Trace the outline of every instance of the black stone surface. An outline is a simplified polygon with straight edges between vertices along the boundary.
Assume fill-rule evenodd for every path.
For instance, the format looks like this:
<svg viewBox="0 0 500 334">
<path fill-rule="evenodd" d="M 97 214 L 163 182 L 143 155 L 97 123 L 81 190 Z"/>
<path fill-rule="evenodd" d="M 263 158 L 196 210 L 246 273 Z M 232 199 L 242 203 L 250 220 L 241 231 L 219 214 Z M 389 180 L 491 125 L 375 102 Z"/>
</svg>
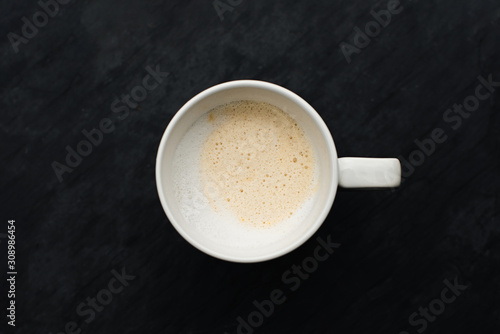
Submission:
<svg viewBox="0 0 500 334">
<path fill-rule="evenodd" d="M 1 152 L 1 220 L 0 225 L 1 333 L 238 333 L 238 317 L 255 324 L 239 333 L 498 333 L 500 329 L 500 263 L 499 170 L 500 86 L 480 89 L 479 94 L 490 94 L 471 112 L 447 114 L 454 104 L 473 103 L 480 76 L 500 83 L 500 3 L 496 0 L 401 1 L 387 26 L 371 33 L 374 37 L 347 61 L 340 46 L 354 45 L 355 26 L 361 29 L 375 17 L 369 12 L 387 9 L 389 1 L 274 1 L 220 0 L 230 8 L 219 17 L 212 1 L 72 1 L 47 8 L 54 17 L 35 14 L 43 8 L 34 1 L 2 1 L 0 59 Z M 322 115 L 333 135 L 340 156 L 398 157 L 420 166 L 404 168 L 404 182 L 398 190 L 360 191 L 339 190 L 330 215 L 315 236 L 294 252 L 266 263 L 238 264 L 214 259 L 192 247 L 170 225 L 159 202 L 155 186 L 154 167 L 158 143 L 173 114 L 191 97 L 214 84 L 237 79 L 260 79 L 282 85 L 303 97 Z M 64 173 L 60 182 L 52 167 L 54 160 L 65 165 L 66 147 L 76 148 L 86 132 L 95 128 L 108 117 L 115 128 L 69 173 Z M 7 220 L 16 220 L 16 327 L 7 325 Z M 306 278 L 287 283 L 281 278 L 293 267 L 314 254 L 318 238 L 327 239 L 342 245 Z M 113 101 L 142 83 L 149 66 L 170 74 L 129 111 L 113 112 Z M 260 322 L 253 302 L 267 300 L 274 289 L 281 289 L 286 300 Z M 411 153 L 420 149 L 415 140 L 426 141 L 437 128 L 447 138 L 430 154 Z M 40 26 L 36 34 L 25 27 L 26 38 L 15 46 L 8 40 L 21 38 L 25 18 L 32 23 L 34 14 Z M 112 278 L 124 271 L 134 277 L 122 284 Z M 96 302 L 95 312 L 86 304 L 98 295 L 107 305 Z M 453 292 L 447 287 L 456 280 L 465 290 Z"/>
</svg>

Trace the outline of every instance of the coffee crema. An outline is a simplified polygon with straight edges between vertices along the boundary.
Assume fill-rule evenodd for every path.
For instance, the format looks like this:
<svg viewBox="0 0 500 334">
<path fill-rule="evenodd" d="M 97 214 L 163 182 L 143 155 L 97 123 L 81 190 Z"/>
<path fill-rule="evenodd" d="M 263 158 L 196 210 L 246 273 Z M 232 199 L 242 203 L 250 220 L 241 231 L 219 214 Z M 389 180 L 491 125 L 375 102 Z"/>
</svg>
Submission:
<svg viewBox="0 0 500 334">
<path fill-rule="evenodd" d="M 295 120 L 279 108 L 268 103 L 244 100 L 219 106 L 209 111 L 206 120 L 213 129 L 202 145 L 200 160 L 200 174 L 204 193 L 215 211 L 229 211 L 242 223 L 258 226 L 269 226 L 290 218 L 315 191 L 315 158 L 311 143 Z"/>
</svg>

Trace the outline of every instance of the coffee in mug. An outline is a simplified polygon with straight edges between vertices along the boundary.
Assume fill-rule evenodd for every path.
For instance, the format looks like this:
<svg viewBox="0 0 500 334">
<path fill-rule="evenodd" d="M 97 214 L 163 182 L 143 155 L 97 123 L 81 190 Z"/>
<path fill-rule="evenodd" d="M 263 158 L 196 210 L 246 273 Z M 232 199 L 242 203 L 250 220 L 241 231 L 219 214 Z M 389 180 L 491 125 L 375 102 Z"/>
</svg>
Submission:
<svg viewBox="0 0 500 334">
<path fill-rule="evenodd" d="M 280 238 L 306 217 L 311 205 L 306 205 L 313 200 L 318 181 L 316 166 L 316 153 L 309 139 L 301 127 L 292 117 L 276 106 L 265 102 L 242 100 L 218 106 L 208 111 L 197 120 L 181 139 L 174 158 L 174 175 L 178 204 L 184 216 L 208 236 L 232 246 L 257 247 L 262 243 L 272 243 Z M 248 238 L 248 233 L 261 235 L 256 238 Z"/>
</svg>

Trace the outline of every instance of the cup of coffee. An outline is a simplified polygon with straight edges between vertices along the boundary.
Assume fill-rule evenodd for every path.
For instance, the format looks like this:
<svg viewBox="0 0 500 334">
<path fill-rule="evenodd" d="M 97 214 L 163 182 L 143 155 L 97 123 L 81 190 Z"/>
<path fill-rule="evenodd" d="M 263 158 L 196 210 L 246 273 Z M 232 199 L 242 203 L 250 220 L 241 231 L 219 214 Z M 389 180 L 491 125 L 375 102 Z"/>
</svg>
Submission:
<svg viewBox="0 0 500 334">
<path fill-rule="evenodd" d="M 156 163 L 156 183 L 160 201 L 171 224 L 187 241 L 200 250 L 219 259 L 236 262 L 257 262 L 269 260 L 285 254 L 300 246 L 318 230 L 331 209 L 338 186 L 346 188 L 379 188 L 400 186 L 401 168 L 399 160 L 392 158 L 338 158 L 333 139 L 326 125 L 319 115 L 307 102 L 291 91 L 271 83 L 252 80 L 239 80 L 216 85 L 200 93 L 187 102 L 175 115 L 167 127 L 159 146 Z"/>
</svg>

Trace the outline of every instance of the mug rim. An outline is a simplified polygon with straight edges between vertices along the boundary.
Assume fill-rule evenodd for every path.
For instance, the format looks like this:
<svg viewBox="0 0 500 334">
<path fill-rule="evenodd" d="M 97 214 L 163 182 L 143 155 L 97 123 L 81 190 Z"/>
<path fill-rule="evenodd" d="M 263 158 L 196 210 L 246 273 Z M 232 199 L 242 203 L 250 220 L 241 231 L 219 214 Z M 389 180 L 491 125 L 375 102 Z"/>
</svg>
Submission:
<svg viewBox="0 0 500 334">
<path fill-rule="evenodd" d="M 279 85 L 263 81 L 255 80 L 236 80 L 218 84 L 208 88 L 199 93 L 186 102 L 174 115 L 163 134 L 159 145 L 156 159 L 155 170 L 156 187 L 161 204 L 166 215 L 169 221 L 179 234 L 194 247 L 203 252 L 213 257 L 227 261 L 242 263 L 250 263 L 267 261 L 289 253 L 304 244 L 322 225 L 330 211 L 335 198 L 338 186 L 338 157 L 335 145 L 329 129 L 317 111 L 302 98 L 293 92 Z M 211 95 L 223 90 L 233 89 L 242 87 L 266 89 L 282 95 L 296 104 L 305 112 L 311 116 L 326 142 L 328 149 L 331 166 L 335 166 L 337 168 L 331 168 L 331 183 L 328 192 L 328 197 L 320 214 L 316 220 L 299 239 L 275 252 L 259 256 L 247 257 L 234 256 L 213 250 L 199 243 L 191 237 L 189 233 L 185 231 L 175 218 L 170 209 L 169 204 L 165 196 L 165 190 L 162 186 L 163 182 L 162 173 L 161 173 L 163 157 L 168 140 L 173 130 L 183 115 L 187 113 L 191 108 L 204 99 Z"/>
</svg>

